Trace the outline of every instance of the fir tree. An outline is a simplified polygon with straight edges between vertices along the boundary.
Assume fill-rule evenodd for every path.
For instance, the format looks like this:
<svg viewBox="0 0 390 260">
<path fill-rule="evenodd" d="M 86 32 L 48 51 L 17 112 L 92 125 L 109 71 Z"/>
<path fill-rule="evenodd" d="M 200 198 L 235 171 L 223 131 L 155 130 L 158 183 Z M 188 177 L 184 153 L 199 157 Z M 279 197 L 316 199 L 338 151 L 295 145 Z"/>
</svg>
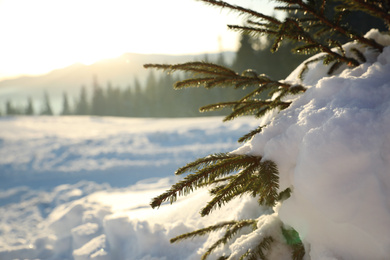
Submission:
<svg viewBox="0 0 390 260">
<path fill-rule="evenodd" d="M 49 116 L 53 115 L 53 113 L 50 100 L 48 93 L 45 90 L 44 94 L 44 98 L 43 107 L 41 113 L 41 115 L 51 115 Z"/>
<path fill-rule="evenodd" d="M 13 106 L 11 101 L 9 100 L 7 100 L 6 103 L 6 109 L 5 114 L 8 115 L 19 115 L 20 113 L 17 108 L 16 108 Z"/>
<path fill-rule="evenodd" d="M 144 115 L 144 109 L 140 108 L 143 104 L 141 98 L 143 95 L 143 93 L 140 82 L 139 82 L 138 78 L 135 78 L 134 81 L 133 90 L 133 94 L 131 95 L 130 104 L 132 104 L 132 108 L 131 115 L 135 116 L 139 116 L 139 117 Z"/>
<path fill-rule="evenodd" d="M 127 117 L 131 116 L 134 108 L 134 104 L 132 102 L 132 95 L 134 94 L 131 86 L 128 86 L 123 92 L 118 94 L 122 97 L 122 99 L 120 111 L 120 116 L 124 116 Z"/>
<path fill-rule="evenodd" d="M 328 74 L 333 74 L 341 67 L 354 67 L 365 62 L 365 56 L 358 50 L 353 48 L 348 56 L 340 39 L 355 41 L 378 52 L 383 51 L 383 46 L 374 40 L 363 37 L 363 33 L 352 30 L 346 21 L 355 15 L 364 12 L 368 15 L 377 17 L 389 30 L 390 22 L 390 6 L 387 0 L 368 1 L 360 0 L 342 0 L 338 1 L 314 0 L 279 0 L 277 9 L 293 15 L 288 15 L 282 20 L 246 8 L 215 0 L 200 0 L 207 4 L 231 10 L 248 17 L 245 25 L 228 25 L 232 29 L 255 37 L 266 36 L 272 40 L 271 51 L 276 53 L 284 44 L 292 44 L 292 51 L 299 54 L 311 54 L 321 53 L 318 58 L 309 60 L 300 73 L 303 78 L 308 65 L 313 62 L 322 62 L 329 67 Z M 154 209 L 165 202 L 173 203 L 180 196 L 186 195 L 201 187 L 210 187 L 211 199 L 201 210 L 200 214 L 204 217 L 233 199 L 247 193 L 257 198 L 260 205 L 269 207 L 271 212 L 274 205 L 287 199 L 293 191 L 289 188 L 280 192 L 278 167 L 273 161 L 265 160 L 260 156 L 240 155 L 228 153 L 218 153 L 196 160 L 177 170 L 176 175 L 188 174 L 168 190 L 152 200 L 151 205 Z M 275 80 L 264 74 L 258 74 L 251 69 L 238 73 L 226 67 L 206 62 L 189 62 L 175 65 L 155 64 L 146 64 L 145 67 L 161 69 L 169 72 L 180 71 L 190 73 L 195 77 L 176 82 L 174 88 L 201 87 L 208 89 L 219 87 L 240 89 L 247 88 L 252 91 L 238 100 L 214 104 L 203 107 L 202 112 L 229 107 L 232 111 L 224 120 L 230 120 L 240 116 L 249 115 L 260 117 L 269 111 L 286 109 L 291 103 L 282 99 L 288 95 L 298 95 L 306 91 L 305 85 L 292 85 L 280 80 Z M 257 228 L 256 220 L 234 220 L 221 223 L 172 238 L 172 243 L 196 236 L 202 236 L 214 231 L 225 230 L 225 234 L 207 250 L 201 259 L 206 259 L 216 248 L 237 239 L 238 232 L 244 227 Z M 285 239 L 285 243 L 291 247 L 291 259 L 303 259 L 305 252 L 298 233 L 281 225 L 280 233 Z M 263 236 L 258 244 L 242 255 L 240 259 L 266 259 L 268 250 L 272 247 L 274 238 L 270 236 Z M 246 141 L 260 132 L 263 126 L 261 126 L 242 137 L 239 141 Z M 227 259 L 229 256 L 222 256 L 218 259 Z"/>
<path fill-rule="evenodd" d="M 85 86 L 82 86 L 80 90 L 80 94 L 79 98 L 76 103 L 75 112 L 76 115 L 85 115 L 89 114 L 89 104 L 87 99 L 87 95 Z"/>
<path fill-rule="evenodd" d="M 111 83 L 109 82 L 107 86 L 105 98 L 105 107 L 106 107 L 104 116 L 105 115 L 110 116 L 117 116 L 121 115 L 122 98 L 121 97 L 120 89 L 118 88 L 113 87 Z"/>
<path fill-rule="evenodd" d="M 69 115 L 73 114 L 71 112 L 70 104 L 69 106 L 68 96 L 66 92 L 64 92 L 63 95 L 63 106 L 62 110 L 61 115 Z"/>
<path fill-rule="evenodd" d="M 158 91 L 158 81 L 154 72 L 150 71 L 146 80 L 145 92 L 146 102 L 145 110 L 146 116 L 151 117 L 152 117 L 156 116 L 158 108 L 158 98 L 159 98 L 157 93 Z"/>
<path fill-rule="evenodd" d="M 91 106 L 91 115 L 101 116 L 105 115 L 106 107 L 106 101 L 103 89 L 102 88 L 99 84 L 96 76 L 94 76 L 93 81 L 93 90 Z"/>
<path fill-rule="evenodd" d="M 255 69 L 255 67 L 259 62 L 257 59 L 255 51 L 250 40 L 250 36 L 247 34 L 242 34 L 241 37 L 240 42 L 240 46 L 237 51 L 235 59 L 232 65 L 232 67 L 235 71 L 239 71 L 241 72 L 249 68 Z"/>
<path fill-rule="evenodd" d="M 25 110 L 25 115 L 32 115 L 34 114 L 34 110 L 33 103 L 31 97 L 29 97 L 27 102 L 27 106 Z"/>
</svg>

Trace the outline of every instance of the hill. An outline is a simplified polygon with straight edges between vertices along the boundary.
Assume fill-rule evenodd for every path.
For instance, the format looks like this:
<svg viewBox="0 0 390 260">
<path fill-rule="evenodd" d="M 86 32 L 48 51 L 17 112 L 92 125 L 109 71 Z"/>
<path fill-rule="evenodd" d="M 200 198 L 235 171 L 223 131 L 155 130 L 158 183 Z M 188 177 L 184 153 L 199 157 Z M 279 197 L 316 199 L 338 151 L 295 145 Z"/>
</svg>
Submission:
<svg viewBox="0 0 390 260">
<path fill-rule="evenodd" d="M 66 91 L 72 99 L 79 95 L 80 87 L 84 85 L 89 89 L 95 76 L 100 84 L 105 85 L 109 82 L 115 86 L 126 87 L 134 82 L 136 77 L 142 82 L 144 81 L 149 72 L 143 68 L 143 64 L 148 63 L 176 63 L 185 62 L 193 60 L 205 60 L 206 54 L 188 55 L 174 55 L 146 54 L 126 53 L 117 58 L 102 60 L 90 65 L 86 65 L 78 63 L 64 68 L 54 70 L 44 75 L 32 76 L 23 76 L 16 78 L 0 81 L 0 110 L 4 109 L 7 100 L 12 100 L 13 104 L 21 106 L 25 106 L 29 96 L 35 101 L 39 101 L 43 100 L 43 94 L 46 90 L 50 96 L 54 111 L 59 112 L 61 105 L 63 92 Z M 222 52 L 226 62 L 232 62 L 235 52 Z M 216 60 L 221 54 L 217 53 L 214 54 L 207 54 L 207 57 L 210 61 Z"/>
</svg>

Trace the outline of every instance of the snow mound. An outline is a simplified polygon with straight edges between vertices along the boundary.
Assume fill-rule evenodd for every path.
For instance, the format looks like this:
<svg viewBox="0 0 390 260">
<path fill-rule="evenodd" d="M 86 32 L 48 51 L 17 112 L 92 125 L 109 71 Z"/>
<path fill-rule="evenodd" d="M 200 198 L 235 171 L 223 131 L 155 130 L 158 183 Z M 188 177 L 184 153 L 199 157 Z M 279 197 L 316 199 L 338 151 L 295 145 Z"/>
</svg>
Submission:
<svg viewBox="0 0 390 260">
<path fill-rule="evenodd" d="M 305 93 L 297 98 L 289 108 L 279 113 L 273 122 L 264 129 L 262 133 L 254 137 L 250 143 L 238 149 L 235 153 L 249 153 L 263 156 L 264 160 L 273 160 L 278 164 L 280 175 L 280 191 L 289 187 L 293 189 L 292 196 L 281 205 L 279 215 L 282 221 L 298 231 L 311 259 L 388 259 L 390 252 L 390 92 L 390 46 L 384 48 L 382 54 L 353 43 L 348 43 L 346 49 L 353 47 L 360 48 L 367 58 L 367 62 L 351 69 L 345 68 L 332 76 L 326 75 L 327 69 L 322 63 L 311 64 L 303 84 L 309 88 Z M 365 37 L 373 38 L 385 45 L 390 45 L 390 36 L 381 34 L 376 30 L 371 30 Z M 300 66 L 285 81 L 298 82 L 297 76 Z"/>
<path fill-rule="evenodd" d="M 201 254 L 199 249 L 213 243 L 212 239 L 201 238 L 170 245 L 169 238 L 212 224 L 220 220 L 235 218 L 252 218 L 261 214 L 252 200 L 237 201 L 223 211 L 224 217 L 201 218 L 198 213 L 204 202 L 210 198 L 206 190 L 201 190 L 172 205 L 164 205 L 158 210 L 153 210 L 149 205 L 151 199 L 167 190 L 175 182 L 175 177 L 170 177 L 177 168 L 197 158 L 219 150 L 229 151 L 238 147 L 237 139 L 259 124 L 251 118 L 243 118 L 227 124 L 222 122 L 222 117 L 179 119 L 143 119 L 76 117 L 2 117 L 0 121 L 0 188 L 0 260 L 23 259 L 43 259 L 47 260 L 70 259 L 101 259 L 112 260 L 121 259 L 168 260 L 199 259 Z"/>
</svg>

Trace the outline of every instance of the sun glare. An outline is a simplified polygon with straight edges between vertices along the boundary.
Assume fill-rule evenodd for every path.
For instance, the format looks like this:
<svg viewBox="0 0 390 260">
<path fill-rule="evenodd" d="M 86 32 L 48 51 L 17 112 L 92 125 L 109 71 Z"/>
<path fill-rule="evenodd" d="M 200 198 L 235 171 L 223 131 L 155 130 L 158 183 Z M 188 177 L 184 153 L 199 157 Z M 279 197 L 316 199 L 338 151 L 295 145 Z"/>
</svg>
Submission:
<svg viewBox="0 0 390 260">
<path fill-rule="evenodd" d="M 102 59 L 116 57 L 128 52 L 177 54 L 215 52 L 222 50 L 234 50 L 237 46 L 237 33 L 228 31 L 226 26 L 228 22 L 226 12 L 223 16 L 219 9 L 207 7 L 203 4 L 193 0 L 146 0 L 140 1 L 118 0 L 60 0 L 56 1 L 48 0 L 0 0 L 0 30 L 4 36 L 0 49 L 0 79 L 8 74 L 28 73 L 30 74 L 43 73 L 53 69 L 70 65 L 77 62 L 90 64 Z M 237 22 L 236 16 L 231 15 Z"/>
</svg>

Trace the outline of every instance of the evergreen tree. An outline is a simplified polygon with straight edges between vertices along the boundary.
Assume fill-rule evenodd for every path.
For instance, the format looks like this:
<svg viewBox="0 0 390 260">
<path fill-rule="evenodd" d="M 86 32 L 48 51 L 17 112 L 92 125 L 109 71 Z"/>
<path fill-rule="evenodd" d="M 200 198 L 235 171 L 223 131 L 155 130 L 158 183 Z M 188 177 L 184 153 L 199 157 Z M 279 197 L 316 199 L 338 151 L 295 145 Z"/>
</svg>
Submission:
<svg viewBox="0 0 390 260">
<path fill-rule="evenodd" d="M 19 109 L 17 109 L 13 106 L 11 101 L 9 100 L 7 100 L 6 103 L 6 109 L 5 114 L 8 115 L 18 115 L 20 114 L 18 110 Z"/>
<path fill-rule="evenodd" d="M 121 91 L 119 87 L 113 87 L 110 82 L 107 87 L 106 93 L 105 98 L 106 96 L 106 103 L 105 101 L 106 107 L 106 111 L 105 115 L 112 116 L 121 116 L 123 108 L 123 93 L 121 93 Z"/>
<path fill-rule="evenodd" d="M 243 71 L 249 68 L 255 68 L 259 62 L 257 59 L 255 51 L 252 46 L 252 44 L 250 41 L 251 37 L 247 34 L 242 34 L 241 36 L 239 49 L 237 50 L 235 59 L 232 65 L 232 68 L 236 71 L 242 72 Z"/>
<path fill-rule="evenodd" d="M 366 61 L 364 55 L 357 49 L 352 48 L 350 54 L 345 51 L 339 39 L 345 38 L 382 53 L 384 47 L 374 40 L 363 37 L 363 33 L 352 31 L 344 18 L 348 15 L 350 20 L 362 12 L 377 17 L 389 30 L 390 22 L 390 6 L 387 0 L 365 1 L 357 0 L 323 1 L 317 0 L 279 0 L 278 3 L 285 4 L 275 8 L 298 15 L 288 16 L 282 20 L 246 8 L 215 0 L 200 0 L 208 4 L 228 9 L 249 17 L 246 25 L 228 25 L 232 29 L 253 36 L 266 36 L 273 39 L 271 51 L 276 52 L 286 43 L 290 45 L 295 53 L 311 54 L 322 53 L 315 59 L 309 59 L 305 64 L 299 76 L 304 77 L 308 64 L 315 62 L 322 62 L 328 66 L 328 74 L 332 75 L 339 67 L 355 67 Z M 158 207 L 164 202 L 168 201 L 172 203 L 180 196 L 186 195 L 201 187 L 210 187 L 211 199 L 199 213 L 204 216 L 243 194 L 250 194 L 258 199 L 259 204 L 270 209 L 278 202 L 283 203 L 293 191 L 289 188 L 280 192 L 278 167 L 273 161 L 265 160 L 260 156 L 219 153 L 196 160 L 177 170 L 176 175 L 190 173 L 161 195 L 154 198 L 151 203 L 152 208 Z M 145 64 L 145 68 L 155 68 L 169 71 L 181 71 L 192 73 L 194 77 L 175 83 L 176 88 L 196 87 L 203 86 L 207 89 L 218 87 L 248 88 L 252 91 L 236 101 L 218 103 L 201 108 L 204 112 L 229 107 L 232 111 L 224 120 L 230 120 L 240 116 L 249 115 L 260 117 L 269 111 L 280 111 L 290 106 L 291 102 L 282 100 L 286 95 L 298 95 L 305 92 L 306 87 L 301 85 L 292 85 L 281 80 L 274 80 L 263 74 L 258 74 L 252 70 L 244 70 L 238 73 L 228 68 L 214 64 L 202 62 L 190 62 L 182 64 L 171 65 L 157 64 Z M 173 238 L 171 242 L 175 242 L 216 231 L 225 230 L 224 235 L 207 250 L 201 259 L 206 259 L 216 248 L 237 239 L 240 231 L 245 227 L 260 228 L 255 220 L 236 220 L 220 223 Z M 286 245 L 291 247 L 292 259 L 303 259 L 305 251 L 297 232 L 280 225 L 280 236 L 284 237 Z M 242 255 L 239 259 L 266 259 L 267 252 L 273 244 L 274 237 L 265 235 L 259 238 L 259 242 Z M 260 126 L 243 137 L 239 141 L 244 142 L 260 132 L 264 126 Z M 230 256 L 224 255 L 217 259 L 226 259 Z M 329 8 L 335 11 L 329 13 Z M 265 98 L 265 93 L 270 96 Z"/>
<path fill-rule="evenodd" d="M 158 113 L 159 101 L 158 92 L 158 88 L 157 84 L 158 84 L 155 73 L 151 70 L 146 80 L 145 93 L 146 101 L 147 101 L 144 109 L 146 117 L 154 117 Z"/>
<path fill-rule="evenodd" d="M 216 62 L 216 64 L 220 65 L 221 66 L 227 66 L 227 64 L 225 60 L 224 53 L 222 52 L 221 51 Z"/>
<path fill-rule="evenodd" d="M 53 113 L 51 105 L 49 96 L 47 92 L 45 90 L 44 94 L 43 109 L 42 107 L 41 115 L 51 115 L 49 116 L 53 115 Z"/>
<path fill-rule="evenodd" d="M 93 90 L 91 106 L 91 115 L 101 116 L 105 115 L 106 107 L 105 96 L 103 90 L 99 84 L 98 83 L 96 75 L 93 79 Z"/>
<path fill-rule="evenodd" d="M 132 104 L 132 109 L 130 113 L 133 116 L 141 117 L 145 115 L 144 111 L 146 110 L 142 107 L 144 107 L 145 103 L 143 99 L 144 95 L 142 90 L 141 85 L 137 77 L 135 77 L 134 81 L 133 90 L 133 94 L 131 95 L 130 104 Z"/>
<path fill-rule="evenodd" d="M 132 97 L 134 94 L 134 90 L 133 92 L 132 86 L 129 85 L 123 92 L 119 94 L 121 98 L 121 103 L 120 112 L 119 116 L 123 116 L 128 117 L 132 116 L 134 105 L 132 102 Z"/>
<path fill-rule="evenodd" d="M 69 115 L 73 114 L 71 112 L 70 104 L 69 106 L 68 96 L 66 92 L 64 92 L 63 95 L 63 106 L 62 110 L 61 115 Z"/>
<path fill-rule="evenodd" d="M 31 97 L 29 97 L 27 102 L 27 106 L 25 110 L 25 115 L 32 115 L 34 114 L 34 110 L 33 103 Z"/>
<path fill-rule="evenodd" d="M 87 97 L 86 88 L 85 86 L 82 86 L 80 91 L 80 95 L 78 100 L 76 101 L 75 114 L 78 115 L 85 115 L 89 114 L 89 105 Z"/>
</svg>

